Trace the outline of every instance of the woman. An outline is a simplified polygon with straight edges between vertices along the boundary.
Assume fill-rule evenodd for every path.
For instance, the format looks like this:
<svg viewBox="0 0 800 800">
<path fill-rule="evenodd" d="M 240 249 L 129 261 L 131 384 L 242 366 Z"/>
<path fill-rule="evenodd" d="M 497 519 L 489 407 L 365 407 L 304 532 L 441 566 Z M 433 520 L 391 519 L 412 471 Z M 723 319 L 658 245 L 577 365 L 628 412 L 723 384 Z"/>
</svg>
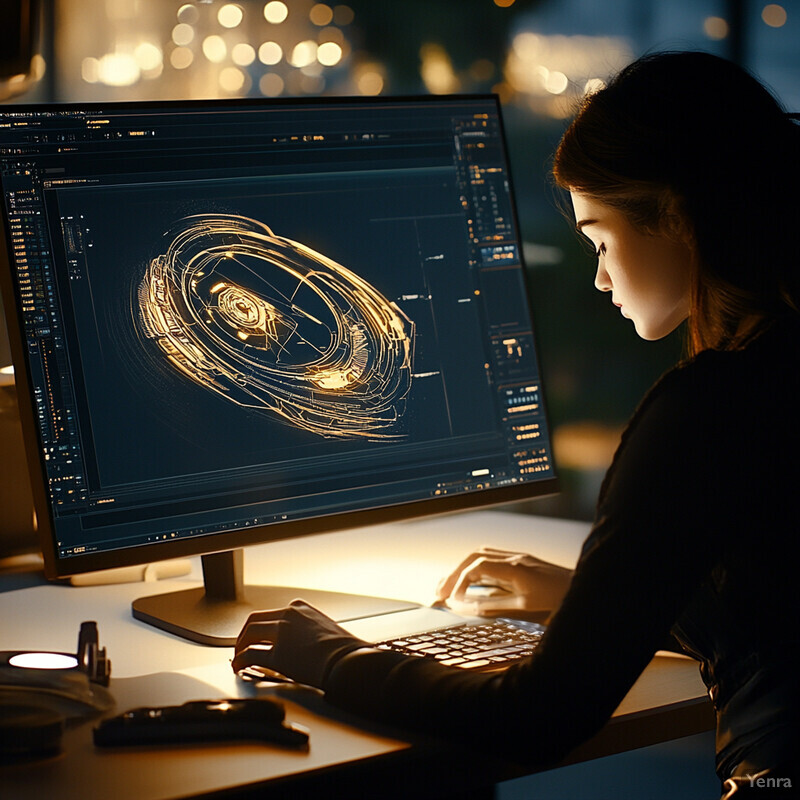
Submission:
<svg viewBox="0 0 800 800">
<path fill-rule="evenodd" d="M 591 241 L 599 257 L 595 283 L 645 339 L 660 339 L 688 320 L 688 359 L 655 384 L 630 421 L 601 491 L 596 518 L 574 574 L 527 556 L 485 552 L 470 556 L 440 588 L 443 600 L 482 576 L 517 584 L 531 611 L 558 607 L 534 656 L 500 674 L 467 674 L 426 660 L 373 650 L 306 605 L 254 615 L 240 635 L 233 667 L 257 662 L 325 690 L 329 701 L 370 717 L 457 738 L 481 732 L 488 746 L 536 764 L 552 764 L 602 726 L 670 632 L 697 658 L 717 711 L 717 769 L 725 794 L 797 786 L 798 610 L 790 543 L 797 531 L 800 437 L 796 398 L 800 395 L 800 265 L 792 233 L 800 218 L 800 131 L 760 83 L 733 64 L 704 53 L 666 53 L 646 57 L 629 66 L 604 89 L 587 97 L 556 152 L 553 171 L 556 182 L 570 193 L 578 230 Z M 272 651 L 247 650 L 250 643 L 274 641 Z"/>
</svg>

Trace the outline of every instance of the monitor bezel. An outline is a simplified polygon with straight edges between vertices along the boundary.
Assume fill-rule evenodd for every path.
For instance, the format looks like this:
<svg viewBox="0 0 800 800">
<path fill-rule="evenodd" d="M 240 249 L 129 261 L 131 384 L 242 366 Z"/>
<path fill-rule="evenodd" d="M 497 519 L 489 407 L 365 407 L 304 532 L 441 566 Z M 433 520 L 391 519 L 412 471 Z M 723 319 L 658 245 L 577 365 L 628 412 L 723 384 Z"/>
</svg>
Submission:
<svg viewBox="0 0 800 800">
<path fill-rule="evenodd" d="M 87 553 L 61 558 L 57 551 L 44 455 L 35 413 L 34 393 L 23 328 L 20 304 L 8 247 L 11 236 L 8 218 L 3 205 L 0 232 L 0 284 L 8 327 L 24 446 L 34 502 L 35 520 L 47 578 L 56 579 L 101 570 L 227 551 L 255 545 L 352 528 L 376 525 L 524 501 L 558 493 L 559 482 L 552 454 L 553 477 L 506 486 L 462 492 L 355 511 L 345 511 L 192 537 Z M 495 104 L 506 163 L 513 223 L 519 235 L 520 227 L 501 105 L 497 94 L 470 94 L 303 98 L 140 101 L 0 105 L 0 112 L 85 111 L 101 113 L 113 110 L 207 108 L 210 104 L 220 108 L 275 107 L 284 106 L 393 104 L 489 101 Z M 526 301 L 530 309 L 530 276 L 520 247 L 520 258 Z M 541 383 L 541 364 L 539 360 L 535 320 L 531 312 L 534 345 Z M 547 404 L 543 398 L 543 418 L 549 431 Z"/>
</svg>

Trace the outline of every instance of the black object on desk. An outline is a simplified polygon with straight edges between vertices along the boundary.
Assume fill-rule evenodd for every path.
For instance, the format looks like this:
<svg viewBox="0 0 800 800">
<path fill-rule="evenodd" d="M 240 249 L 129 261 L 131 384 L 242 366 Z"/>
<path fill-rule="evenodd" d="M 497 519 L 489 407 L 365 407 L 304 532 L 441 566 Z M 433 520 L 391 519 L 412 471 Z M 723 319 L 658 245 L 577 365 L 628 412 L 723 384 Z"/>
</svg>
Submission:
<svg viewBox="0 0 800 800">
<path fill-rule="evenodd" d="M 134 709 L 102 722 L 93 731 L 94 744 L 103 747 L 176 744 L 233 740 L 252 740 L 270 742 L 293 747 L 306 746 L 309 734 L 301 727 L 286 724 L 284 720 L 285 713 L 282 704 L 268 698 L 253 699 L 229 699 L 213 701 L 191 701 L 179 706 L 172 706 Z"/>
</svg>

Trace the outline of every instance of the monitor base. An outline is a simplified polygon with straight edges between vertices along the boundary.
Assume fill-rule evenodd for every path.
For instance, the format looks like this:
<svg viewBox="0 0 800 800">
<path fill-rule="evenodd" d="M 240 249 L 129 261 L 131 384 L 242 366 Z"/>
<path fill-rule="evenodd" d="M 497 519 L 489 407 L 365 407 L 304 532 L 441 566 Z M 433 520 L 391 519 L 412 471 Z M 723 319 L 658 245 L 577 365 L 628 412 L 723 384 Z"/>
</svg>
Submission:
<svg viewBox="0 0 800 800">
<path fill-rule="evenodd" d="M 242 550 L 203 556 L 204 586 L 138 598 L 132 602 L 132 613 L 135 618 L 187 640 L 209 646 L 233 646 L 250 613 L 259 610 L 284 607 L 294 599 L 303 599 L 338 622 L 360 619 L 419 607 L 417 603 L 398 600 L 295 587 L 244 585 L 242 581 Z"/>
</svg>

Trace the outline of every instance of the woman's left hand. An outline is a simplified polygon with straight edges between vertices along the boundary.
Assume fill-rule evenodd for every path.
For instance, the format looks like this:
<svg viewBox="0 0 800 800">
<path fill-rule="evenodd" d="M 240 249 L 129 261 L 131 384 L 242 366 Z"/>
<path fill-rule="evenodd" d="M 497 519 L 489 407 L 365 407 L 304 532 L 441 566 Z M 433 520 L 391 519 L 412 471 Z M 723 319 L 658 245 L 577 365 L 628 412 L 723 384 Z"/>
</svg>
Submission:
<svg viewBox="0 0 800 800">
<path fill-rule="evenodd" d="M 317 609 L 300 600 L 295 600 L 285 608 L 255 612 L 250 615 L 236 641 L 232 666 L 235 672 L 253 665 L 273 670 L 297 682 L 320 688 L 328 671 L 341 656 L 351 651 L 369 645 L 345 630 Z"/>
</svg>

